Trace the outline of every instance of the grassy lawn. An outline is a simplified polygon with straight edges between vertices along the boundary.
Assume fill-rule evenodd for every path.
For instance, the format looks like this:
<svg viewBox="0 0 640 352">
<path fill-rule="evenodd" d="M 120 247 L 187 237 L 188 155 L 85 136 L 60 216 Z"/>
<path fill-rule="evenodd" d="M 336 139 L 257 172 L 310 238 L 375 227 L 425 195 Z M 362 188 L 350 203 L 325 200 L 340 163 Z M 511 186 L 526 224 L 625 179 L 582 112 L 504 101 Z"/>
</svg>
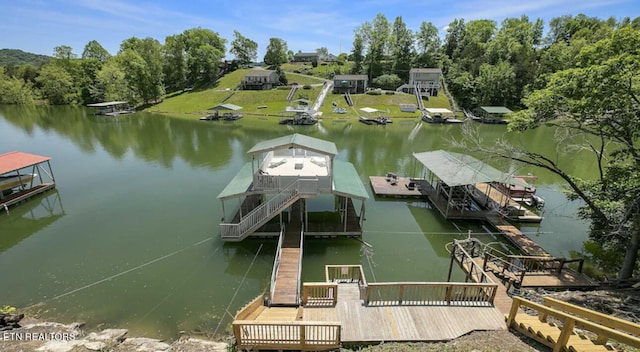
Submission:
<svg viewBox="0 0 640 352">
<path fill-rule="evenodd" d="M 177 117 L 193 119 L 206 115 L 208 109 L 219 104 L 224 99 L 228 97 L 250 69 L 242 69 L 230 73 L 221 78 L 214 87 L 205 90 L 171 93 L 162 103 L 149 107 L 148 111 L 161 113 Z M 358 109 L 365 107 L 373 108 L 388 112 L 389 116 L 395 118 L 413 118 L 421 116 L 419 112 L 409 113 L 400 111 L 399 104 L 416 104 L 415 96 L 411 94 L 397 93 L 390 95 L 385 94 L 379 95 L 357 94 L 351 96 L 354 102 L 354 110 L 348 107 L 342 95 L 329 93 L 321 110 L 323 118 L 333 118 L 340 119 L 351 118 L 355 119 L 360 115 L 366 115 Z M 289 92 L 289 87 L 262 91 L 245 91 L 239 90 L 225 102 L 237 105 L 243 108 L 241 112 L 247 115 L 279 115 L 287 108 L 286 98 Z M 323 83 L 324 80 L 314 77 L 297 74 L 287 73 L 288 82 L 296 82 L 302 85 Z M 442 92 L 437 96 L 424 101 L 425 107 L 442 108 L 452 109 L 446 97 Z M 307 98 L 313 103 L 321 91 L 321 87 L 314 87 L 310 89 L 299 89 L 293 99 Z M 334 105 L 348 110 L 346 114 L 339 114 L 333 113 Z M 287 70 L 292 67 L 301 67 L 301 64 L 285 64 L 282 69 Z M 323 66 L 317 66 L 321 71 Z M 311 68 L 310 64 L 306 65 Z"/>
</svg>

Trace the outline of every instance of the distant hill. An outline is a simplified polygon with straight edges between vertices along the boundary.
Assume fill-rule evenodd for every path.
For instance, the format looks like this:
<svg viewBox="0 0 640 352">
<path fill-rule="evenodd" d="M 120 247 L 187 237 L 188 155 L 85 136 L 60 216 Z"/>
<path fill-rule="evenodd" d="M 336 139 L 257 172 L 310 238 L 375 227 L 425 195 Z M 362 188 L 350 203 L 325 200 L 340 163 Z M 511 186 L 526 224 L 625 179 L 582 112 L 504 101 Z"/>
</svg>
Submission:
<svg viewBox="0 0 640 352">
<path fill-rule="evenodd" d="M 37 67 L 41 65 L 50 61 L 51 57 L 44 55 L 35 54 L 26 52 L 16 49 L 0 49 L 0 66 L 8 66 L 12 65 L 17 66 L 24 65 L 28 64 Z"/>
</svg>

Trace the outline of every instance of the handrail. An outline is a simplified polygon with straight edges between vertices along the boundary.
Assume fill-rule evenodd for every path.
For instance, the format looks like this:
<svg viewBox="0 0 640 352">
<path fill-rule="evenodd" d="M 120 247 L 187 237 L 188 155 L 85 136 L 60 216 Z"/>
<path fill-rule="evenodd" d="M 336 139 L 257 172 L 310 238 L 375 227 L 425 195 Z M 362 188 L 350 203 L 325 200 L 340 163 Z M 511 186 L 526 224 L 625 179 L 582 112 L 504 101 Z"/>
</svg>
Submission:
<svg viewBox="0 0 640 352">
<path fill-rule="evenodd" d="M 513 301 L 511 309 L 507 319 L 507 327 L 518 327 L 517 320 L 523 313 L 518 313 L 520 306 L 527 307 L 542 314 L 541 322 L 545 320 L 547 316 L 552 316 L 562 321 L 563 325 L 558 336 L 550 336 L 543 338 L 530 332 L 526 332 L 522 329 L 518 329 L 528 336 L 533 337 L 554 349 L 554 351 L 559 351 L 571 344 L 570 339 L 574 327 L 589 331 L 597 335 L 596 344 L 604 344 L 610 339 L 636 348 L 640 348 L 640 338 L 635 337 L 622 332 L 617 331 L 607 326 L 601 325 L 543 305 L 518 297 L 513 297 Z M 528 328 L 524 327 L 525 331 Z"/>
<path fill-rule="evenodd" d="M 300 286 L 302 271 L 303 252 L 304 244 L 304 223 L 300 232 L 300 240 L 299 249 L 300 247 L 299 255 L 297 280 L 298 284 L 296 288 L 296 301 L 300 303 L 301 297 L 300 293 L 301 289 L 301 284 Z"/>
<path fill-rule="evenodd" d="M 237 223 L 220 223 L 222 239 L 237 240 L 244 239 L 243 235 L 260 226 L 272 215 L 288 205 L 293 200 L 302 194 L 313 194 L 317 193 L 318 179 L 298 179 L 283 189 L 282 191 L 266 202 L 261 204 L 247 214 Z"/>
<path fill-rule="evenodd" d="M 466 264 L 469 266 L 467 276 L 473 278 L 475 282 L 480 283 L 493 283 L 493 281 L 486 273 L 472 258 L 474 258 L 462 247 L 461 242 L 456 240 L 454 243 L 451 254 L 458 262 L 462 267 Z"/>
<path fill-rule="evenodd" d="M 276 254 L 274 260 L 274 264 L 272 270 L 272 274 L 270 283 L 270 287 L 269 304 L 273 298 L 275 290 L 275 285 L 279 267 L 280 260 L 283 241 L 284 235 L 284 226 L 281 229 L 277 247 L 276 250 Z"/>
<path fill-rule="evenodd" d="M 341 322 L 303 321 L 291 321 L 287 322 L 277 321 L 255 321 L 237 320 L 233 322 L 233 331 L 236 341 L 238 349 L 255 350 L 263 349 L 300 350 L 332 350 L 340 347 L 341 339 Z"/>
<path fill-rule="evenodd" d="M 467 306 L 471 305 L 480 306 L 492 305 L 496 294 L 498 285 L 494 283 L 480 283 L 428 282 L 392 282 L 388 283 L 372 283 L 367 286 L 364 301 L 365 305 L 422 305 L 426 306 L 433 305 L 463 305 Z"/>
</svg>

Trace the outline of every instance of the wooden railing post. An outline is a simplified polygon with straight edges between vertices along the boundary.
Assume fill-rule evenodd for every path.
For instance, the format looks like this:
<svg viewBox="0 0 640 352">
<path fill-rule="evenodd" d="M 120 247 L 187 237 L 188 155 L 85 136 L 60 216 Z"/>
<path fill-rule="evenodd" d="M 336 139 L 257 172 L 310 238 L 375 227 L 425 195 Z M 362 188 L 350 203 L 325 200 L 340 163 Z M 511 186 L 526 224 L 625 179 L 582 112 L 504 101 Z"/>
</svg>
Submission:
<svg viewBox="0 0 640 352">
<path fill-rule="evenodd" d="M 520 308 L 521 301 L 518 297 L 514 297 L 510 311 L 507 320 L 507 327 L 511 327 L 515 319 L 515 317 L 518 312 L 519 306 Z"/>
<path fill-rule="evenodd" d="M 300 343 L 304 350 L 306 350 L 306 348 L 304 348 L 306 344 L 306 325 L 300 325 Z"/>
<path fill-rule="evenodd" d="M 573 332 L 573 329 L 575 325 L 575 320 L 569 318 L 565 320 L 560 335 L 553 349 L 553 352 L 560 352 L 565 349 L 566 346 L 570 337 Z"/>
</svg>

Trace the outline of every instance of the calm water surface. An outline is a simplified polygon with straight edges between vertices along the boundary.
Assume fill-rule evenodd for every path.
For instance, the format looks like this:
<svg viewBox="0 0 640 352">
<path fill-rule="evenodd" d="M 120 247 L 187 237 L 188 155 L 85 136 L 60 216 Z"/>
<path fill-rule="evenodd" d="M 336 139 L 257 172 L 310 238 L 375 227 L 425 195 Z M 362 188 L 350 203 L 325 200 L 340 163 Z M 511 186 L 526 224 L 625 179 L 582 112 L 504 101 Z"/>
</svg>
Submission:
<svg viewBox="0 0 640 352">
<path fill-rule="evenodd" d="M 0 213 L 0 267 L 4 268 L 0 288 L 0 306 L 30 307 L 46 318 L 67 322 L 83 321 L 91 328 L 98 326 L 128 328 L 132 334 L 166 338 L 176 337 L 180 331 L 201 331 L 224 334 L 235 311 L 268 288 L 276 244 L 275 240 L 247 240 L 239 244 L 224 243 L 218 238 L 222 207 L 216 196 L 247 160 L 246 152 L 257 142 L 297 132 L 335 142 L 339 151 L 337 158 L 353 163 L 368 189 L 368 177 L 392 171 L 402 175 L 413 175 L 415 166 L 410 153 L 452 148 L 451 141 L 461 136 L 459 125 L 425 125 L 413 119 L 397 119 L 392 126 L 369 126 L 353 122 L 324 120 L 315 126 L 286 127 L 278 125 L 276 120 L 246 118 L 232 123 L 191 121 L 141 113 L 112 120 L 97 118 L 84 108 L 30 108 L 0 107 L 0 153 L 16 150 L 52 157 L 52 166 L 58 185 L 57 190 L 14 208 L 9 214 Z M 363 264 L 368 281 L 446 281 L 449 258 L 444 246 L 456 238 L 465 238 L 467 230 L 483 231 L 481 223 L 444 222 L 439 214 L 420 201 L 376 199 L 372 196 L 367 202 L 363 239 L 370 247 L 354 239 L 311 239 L 305 242 L 304 281 L 322 280 L 324 264 Z M 581 251 L 587 225 L 575 219 L 576 202 L 568 202 L 562 194 L 562 181 L 541 171 L 490 161 L 494 166 L 524 174 L 531 171 L 539 177 L 535 184 L 547 203 L 543 224 L 521 227 L 553 255 L 570 257 Z M 550 152 L 563 149 L 552 141 L 553 131 L 546 128 L 524 134 L 506 134 L 504 126 L 476 125 L 487 144 L 501 137 L 538 151 Z M 592 167 L 586 156 L 560 154 L 559 161 L 570 172 L 589 178 Z M 485 242 L 501 241 L 497 236 L 479 235 Z"/>
</svg>

